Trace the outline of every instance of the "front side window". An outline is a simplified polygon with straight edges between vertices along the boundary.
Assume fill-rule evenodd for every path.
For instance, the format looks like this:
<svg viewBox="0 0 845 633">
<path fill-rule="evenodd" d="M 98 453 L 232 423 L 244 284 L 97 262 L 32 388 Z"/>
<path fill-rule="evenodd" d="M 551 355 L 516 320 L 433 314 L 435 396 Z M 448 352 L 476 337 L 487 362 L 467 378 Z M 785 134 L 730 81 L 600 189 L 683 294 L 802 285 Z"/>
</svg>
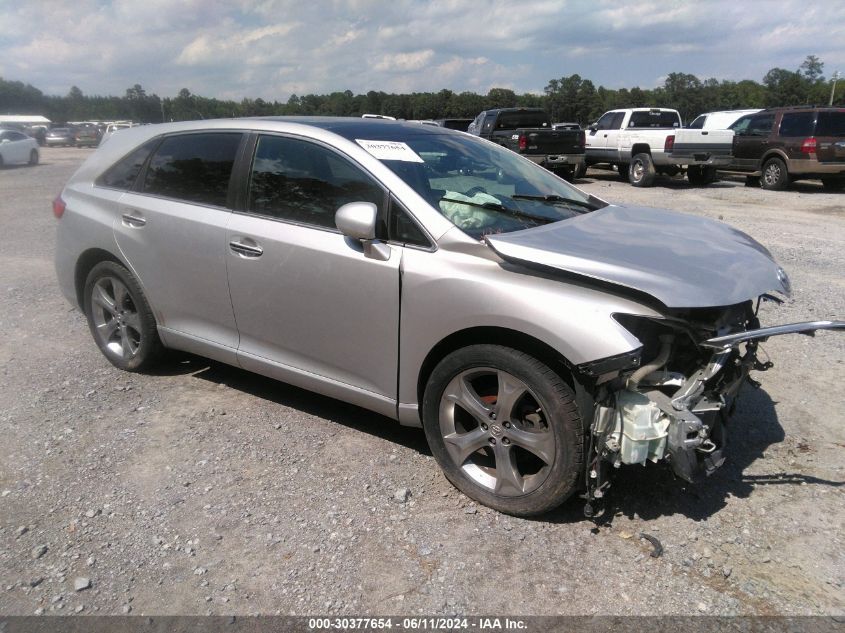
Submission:
<svg viewBox="0 0 845 633">
<path fill-rule="evenodd" d="M 815 113 L 811 112 L 797 112 L 795 113 L 784 113 L 781 122 L 779 133 L 780 137 L 808 137 L 813 135 L 813 130 L 815 118 Z"/>
<path fill-rule="evenodd" d="M 701 115 L 692 121 L 688 127 L 690 129 L 703 129 L 705 122 L 707 118 L 707 115 Z"/>
<path fill-rule="evenodd" d="M 616 113 L 608 112 L 601 117 L 598 121 L 595 126 L 597 130 L 604 130 L 613 129 L 612 126 Z"/>
<path fill-rule="evenodd" d="M 150 160 L 142 188 L 143 192 L 191 202 L 216 206 L 226 206 L 230 179 L 238 148 L 242 137 L 240 133 L 217 132 L 179 135 L 165 138 Z"/>
<path fill-rule="evenodd" d="M 375 203 L 383 216 L 385 192 L 375 181 L 351 162 L 321 145 L 297 139 L 273 136 L 261 136 L 258 141 L 250 175 L 248 209 L 250 213 L 328 228 L 335 228 L 335 214 L 338 208 L 347 203 L 361 201 Z"/>
</svg>

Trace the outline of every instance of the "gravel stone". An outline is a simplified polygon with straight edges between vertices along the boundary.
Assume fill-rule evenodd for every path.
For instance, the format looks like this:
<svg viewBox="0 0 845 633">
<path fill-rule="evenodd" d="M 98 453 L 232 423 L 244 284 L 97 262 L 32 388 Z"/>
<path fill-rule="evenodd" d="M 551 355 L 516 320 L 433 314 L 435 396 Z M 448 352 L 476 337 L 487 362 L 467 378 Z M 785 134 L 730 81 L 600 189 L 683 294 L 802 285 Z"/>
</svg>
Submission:
<svg viewBox="0 0 845 633">
<path fill-rule="evenodd" d="M 91 588 L 92 584 L 90 579 L 86 577 L 75 577 L 73 586 L 75 591 L 79 592 Z"/>
<path fill-rule="evenodd" d="M 404 503 L 408 501 L 411 496 L 411 492 L 409 488 L 404 487 L 396 490 L 393 495 L 393 500 L 400 503 Z"/>
</svg>

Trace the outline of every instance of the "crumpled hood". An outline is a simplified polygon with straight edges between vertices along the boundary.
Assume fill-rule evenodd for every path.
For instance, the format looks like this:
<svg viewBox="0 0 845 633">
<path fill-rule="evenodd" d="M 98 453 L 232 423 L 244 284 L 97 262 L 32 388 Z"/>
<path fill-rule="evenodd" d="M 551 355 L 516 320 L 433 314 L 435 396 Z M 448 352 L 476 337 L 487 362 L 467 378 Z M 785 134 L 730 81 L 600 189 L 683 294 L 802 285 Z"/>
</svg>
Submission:
<svg viewBox="0 0 845 633">
<path fill-rule="evenodd" d="M 723 223 L 705 218 L 648 207 L 626 207 L 612 205 L 568 220 L 516 232 L 486 236 L 487 243 L 505 260 L 526 264 L 558 269 L 572 274 L 621 286 L 648 294 L 670 308 L 716 307 L 737 304 L 773 290 L 790 295 L 788 276 L 775 262 L 767 249 L 747 235 Z"/>
</svg>

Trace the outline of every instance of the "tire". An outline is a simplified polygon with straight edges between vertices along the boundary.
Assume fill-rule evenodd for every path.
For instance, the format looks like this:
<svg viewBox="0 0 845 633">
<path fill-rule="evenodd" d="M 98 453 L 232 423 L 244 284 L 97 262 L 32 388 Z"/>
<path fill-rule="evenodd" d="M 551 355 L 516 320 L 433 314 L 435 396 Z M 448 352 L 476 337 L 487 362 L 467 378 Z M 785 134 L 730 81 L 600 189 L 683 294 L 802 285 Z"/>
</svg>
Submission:
<svg viewBox="0 0 845 633">
<path fill-rule="evenodd" d="M 716 169 L 709 166 L 702 166 L 690 165 L 687 169 L 687 177 L 690 183 L 695 186 L 703 186 L 715 182 L 717 178 Z"/>
<path fill-rule="evenodd" d="M 497 345 L 474 345 L 452 352 L 435 367 L 426 387 L 422 409 L 423 425 L 430 448 L 448 480 L 463 493 L 476 501 L 506 514 L 528 516 L 544 513 L 560 505 L 576 490 L 583 467 L 583 426 L 577 411 L 572 390 L 555 372 L 538 360 L 517 350 Z M 499 407 L 501 393 L 508 393 L 508 398 Z"/>
<path fill-rule="evenodd" d="M 559 177 L 569 182 L 573 182 L 574 176 L 573 171 L 571 167 L 558 167 L 552 171 Z"/>
<path fill-rule="evenodd" d="M 575 180 L 581 179 L 585 177 L 587 171 L 587 167 L 586 163 L 582 163 L 575 169 L 574 176 Z"/>
<path fill-rule="evenodd" d="M 113 365 L 126 371 L 137 372 L 149 369 L 159 360 L 163 351 L 163 346 L 157 332 L 155 317 L 136 278 L 124 266 L 107 260 L 95 265 L 88 275 L 84 288 L 83 307 L 92 336 L 103 354 Z"/>
<path fill-rule="evenodd" d="M 30 153 L 30 157 L 28 163 L 29 165 L 34 166 L 38 164 L 39 160 L 39 155 L 37 150 L 33 149 Z"/>
<path fill-rule="evenodd" d="M 629 176 L 629 164 L 625 163 L 617 163 L 617 168 L 620 179 L 624 180 L 628 180 Z"/>
<path fill-rule="evenodd" d="M 825 190 L 835 192 L 842 191 L 845 187 L 845 177 L 826 177 L 821 179 L 823 186 Z"/>
<path fill-rule="evenodd" d="M 632 157 L 629 169 L 628 179 L 633 186 L 640 187 L 648 187 L 652 185 L 656 177 L 656 172 L 651 155 L 643 152 Z"/>
<path fill-rule="evenodd" d="M 772 190 L 782 190 L 786 188 L 789 182 L 789 178 L 786 166 L 782 160 L 778 158 L 770 158 L 763 164 L 761 179 L 761 185 L 763 189 Z"/>
</svg>

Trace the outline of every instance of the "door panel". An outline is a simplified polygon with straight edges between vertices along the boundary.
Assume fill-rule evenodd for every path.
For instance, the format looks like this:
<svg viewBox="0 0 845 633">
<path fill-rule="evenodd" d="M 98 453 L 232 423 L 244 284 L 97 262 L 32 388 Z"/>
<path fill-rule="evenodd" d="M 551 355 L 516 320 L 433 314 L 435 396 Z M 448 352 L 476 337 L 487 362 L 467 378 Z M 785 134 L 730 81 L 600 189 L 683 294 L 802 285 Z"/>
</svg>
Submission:
<svg viewBox="0 0 845 633">
<path fill-rule="evenodd" d="M 240 337 L 239 354 L 242 364 L 249 363 L 253 356 L 363 389 L 392 399 L 396 397 L 398 354 L 399 294 L 399 267 L 402 247 L 392 247 L 389 261 L 379 261 L 365 256 L 359 243 L 336 232 L 243 214 L 234 214 L 229 225 L 226 242 L 230 291 Z M 243 244 L 254 249 L 253 253 L 243 252 Z"/>
<path fill-rule="evenodd" d="M 124 195 L 114 225 L 114 231 L 118 244 L 126 259 L 139 278 L 155 311 L 159 326 L 204 339 L 232 349 L 231 363 L 234 359 L 234 350 L 237 346 L 237 332 L 227 284 L 225 230 L 231 211 L 223 209 L 208 207 L 129 192 Z"/>
</svg>

